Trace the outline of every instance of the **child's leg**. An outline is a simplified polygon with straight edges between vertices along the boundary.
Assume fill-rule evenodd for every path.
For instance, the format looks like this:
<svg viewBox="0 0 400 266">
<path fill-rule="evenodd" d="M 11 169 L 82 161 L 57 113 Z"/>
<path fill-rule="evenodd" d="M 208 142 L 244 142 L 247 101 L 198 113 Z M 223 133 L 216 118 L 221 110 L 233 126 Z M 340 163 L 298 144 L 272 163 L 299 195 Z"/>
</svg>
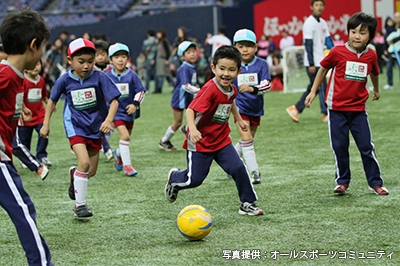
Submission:
<svg viewBox="0 0 400 266">
<path fill-rule="evenodd" d="M 45 241 L 39 233 L 36 223 L 36 211 L 34 205 L 29 196 L 23 188 L 22 181 L 15 168 L 10 162 L 0 162 L 0 206 L 2 206 L 9 215 L 15 226 L 21 244 L 25 252 L 29 265 L 51 265 L 51 256 L 50 251 Z"/>
<path fill-rule="evenodd" d="M 72 146 L 75 153 L 78 161 L 78 165 L 74 173 L 74 189 L 76 202 L 76 206 L 85 205 L 86 203 L 87 188 L 88 186 L 89 171 L 91 168 L 90 162 L 91 163 L 90 157 L 86 145 L 82 143 L 79 143 Z"/>
<path fill-rule="evenodd" d="M 331 146 L 333 150 L 336 168 L 336 182 L 338 185 L 345 184 L 349 185 L 351 176 L 350 168 L 349 147 L 349 126 L 348 117 L 349 113 L 345 112 L 339 112 L 328 110 L 329 114 L 329 131 Z"/>
<path fill-rule="evenodd" d="M 171 185 L 179 190 L 184 189 L 197 187 L 197 186 L 201 185 L 204 180 L 207 176 L 209 172 L 212 161 L 214 157 L 214 153 L 201 153 L 197 152 L 187 151 L 187 169 L 185 170 L 174 171 L 171 175 L 170 179 Z"/>
<path fill-rule="evenodd" d="M 183 110 L 174 108 L 173 111 L 174 120 L 173 124 L 168 127 L 164 135 L 160 141 L 164 143 L 170 140 L 174 136 L 176 132 L 182 124 L 183 116 Z"/>
<path fill-rule="evenodd" d="M 41 165 L 37 158 L 35 157 L 25 145 L 21 143 L 19 136 L 19 126 L 17 129 L 16 135 L 14 136 L 13 143 L 13 154 L 32 171 L 37 171 Z"/>
<path fill-rule="evenodd" d="M 117 131 L 118 130 L 120 135 L 119 148 L 121 158 L 124 166 L 129 165 L 131 165 L 130 146 L 129 148 L 130 142 L 130 133 L 125 125 L 121 125 L 117 127 Z"/>
<path fill-rule="evenodd" d="M 36 157 L 40 160 L 43 158 L 47 158 L 48 155 L 47 150 L 48 142 L 48 138 L 45 138 L 41 137 L 39 133 L 41 128 L 42 128 L 43 124 L 38 124 L 40 125 L 35 126 L 35 130 L 38 134 L 38 140 L 36 148 Z"/>
<path fill-rule="evenodd" d="M 240 126 L 237 125 L 238 130 L 240 134 L 240 139 L 239 143 L 241 152 L 242 150 L 243 157 L 250 172 L 251 173 L 258 171 L 258 165 L 254 148 L 254 142 L 251 130 L 246 131 L 246 132 L 241 129 Z M 250 120 L 245 122 L 250 123 Z"/>
<path fill-rule="evenodd" d="M 363 165 L 367 180 L 370 187 L 383 186 L 383 180 L 381 176 L 380 168 L 375 152 L 374 145 L 372 141 L 371 132 L 368 119 L 367 117 L 367 113 L 363 112 L 354 117 L 351 123 L 350 128 L 351 132 L 353 136 L 357 146 L 360 152 Z"/>
<path fill-rule="evenodd" d="M 241 203 L 246 202 L 252 203 L 257 200 L 257 196 L 253 186 L 251 182 L 249 174 L 243 162 L 235 150 L 234 146 L 231 144 L 225 147 L 219 151 L 215 157 L 215 161 L 220 165 L 222 169 L 230 175 L 231 175 L 234 180 L 235 181 Z"/>
</svg>

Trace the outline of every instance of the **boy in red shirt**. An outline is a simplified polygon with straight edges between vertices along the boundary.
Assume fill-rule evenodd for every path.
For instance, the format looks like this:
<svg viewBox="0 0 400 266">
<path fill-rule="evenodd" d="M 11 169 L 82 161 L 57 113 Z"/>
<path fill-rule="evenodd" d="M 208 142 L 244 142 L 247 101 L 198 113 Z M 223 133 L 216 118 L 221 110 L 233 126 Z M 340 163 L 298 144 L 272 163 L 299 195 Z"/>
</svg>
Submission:
<svg viewBox="0 0 400 266">
<path fill-rule="evenodd" d="M 349 39 L 345 46 L 335 46 L 321 62 L 321 67 L 317 74 L 310 93 L 305 100 L 305 105 L 309 107 L 315 97 L 318 87 L 324 80 L 328 71 L 332 68 L 332 74 L 330 78 L 326 93 L 326 102 L 328 113 L 330 139 L 336 163 L 336 186 L 333 193 L 343 194 L 347 191 L 351 178 L 349 152 L 349 130 L 352 134 L 360 152 L 369 188 L 379 195 L 389 195 L 388 191 L 383 185 L 383 180 L 371 137 L 371 132 L 366 111 L 366 102 L 369 96 L 367 85 L 367 78 L 369 74 L 373 87 L 373 100 L 380 100 L 378 79 L 379 71 L 377 56 L 374 50 L 367 47 L 374 37 L 377 25 L 376 19 L 370 15 L 360 12 L 353 15 L 348 21 L 347 28 Z"/>
<path fill-rule="evenodd" d="M 197 95 L 190 104 L 186 112 L 186 117 L 188 125 L 188 131 L 182 147 L 187 150 L 187 160 L 188 168 L 185 170 L 171 169 L 168 175 L 168 180 L 165 189 L 166 198 L 173 203 L 176 200 L 179 190 L 196 187 L 202 184 L 208 174 L 212 161 L 215 160 L 222 168 L 235 181 L 241 203 L 239 210 L 239 214 L 253 216 L 262 215 L 264 212 L 255 205 L 257 198 L 255 191 L 246 168 L 232 144 L 230 133 L 229 119 L 231 111 L 234 116 L 237 124 L 244 131 L 249 130 L 249 126 L 243 120 L 238 111 L 234 100 L 238 92 L 237 88 L 232 84 L 240 72 L 241 68 L 241 54 L 234 46 L 222 46 L 215 52 L 211 69 L 216 76 L 204 85 Z"/>
</svg>

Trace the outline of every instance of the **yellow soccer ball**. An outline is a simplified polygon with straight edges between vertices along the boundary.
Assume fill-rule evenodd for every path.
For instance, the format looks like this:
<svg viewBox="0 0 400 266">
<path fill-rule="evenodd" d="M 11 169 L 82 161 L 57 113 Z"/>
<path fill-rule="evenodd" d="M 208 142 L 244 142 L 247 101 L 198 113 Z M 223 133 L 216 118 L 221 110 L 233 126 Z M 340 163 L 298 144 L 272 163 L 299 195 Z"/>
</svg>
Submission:
<svg viewBox="0 0 400 266">
<path fill-rule="evenodd" d="M 212 217 L 207 209 L 199 205 L 189 205 L 182 209 L 179 213 L 177 219 L 177 226 L 179 231 L 183 236 L 192 241 L 200 240 L 207 236 L 210 232 L 213 226 L 212 221 Z"/>
</svg>

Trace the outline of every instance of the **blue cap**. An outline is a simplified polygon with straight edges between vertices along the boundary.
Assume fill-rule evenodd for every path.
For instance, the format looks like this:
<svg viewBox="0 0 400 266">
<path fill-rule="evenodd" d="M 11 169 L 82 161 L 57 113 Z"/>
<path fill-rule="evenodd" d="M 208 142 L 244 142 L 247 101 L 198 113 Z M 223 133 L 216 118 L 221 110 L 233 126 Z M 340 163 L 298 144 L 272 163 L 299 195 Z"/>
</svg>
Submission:
<svg viewBox="0 0 400 266">
<path fill-rule="evenodd" d="M 246 29 L 241 29 L 237 31 L 236 32 L 233 38 L 233 43 L 239 42 L 242 41 L 247 41 L 251 42 L 255 44 L 257 43 L 256 38 L 256 36 L 254 32 L 250 30 Z"/>
<path fill-rule="evenodd" d="M 183 41 L 180 45 L 179 43 L 177 54 L 178 56 L 182 56 L 187 49 L 191 46 L 197 47 L 196 43 L 189 41 Z"/>
<path fill-rule="evenodd" d="M 109 57 L 111 57 L 116 53 L 120 51 L 124 51 L 128 53 L 128 56 L 130 52 L 128 46 L 124 44 L 120 43 L 116 43 L 110 46 L 108 51 Z"/>
</svg>

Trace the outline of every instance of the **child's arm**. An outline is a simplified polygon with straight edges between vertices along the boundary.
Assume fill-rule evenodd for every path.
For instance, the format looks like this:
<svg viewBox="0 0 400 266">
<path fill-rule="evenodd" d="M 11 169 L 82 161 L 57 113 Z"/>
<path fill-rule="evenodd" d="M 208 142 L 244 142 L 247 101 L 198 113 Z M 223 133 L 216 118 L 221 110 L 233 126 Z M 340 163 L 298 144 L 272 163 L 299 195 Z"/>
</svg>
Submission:
<svg viewBox="0 0 400 266">
<path fill-rule="evenodd" d="M 250 86 L 246 84 L 241 84 L 239 87 L 239 91 L 242 92 L 250 92 L 251 94 L 255 94 L 260 95 L 264 94 L 270 90 L 271 86 L 271 84 L 270 80 L 262 80 L 260 84 L 259 85 L 251 86 Z"/>
<path fill-rule="evenodd" d="M 318 88 L 324 80 L 329 70 L 330 69 L 328 69 L 321 67 L 320 67 L 319 71 L 318 71 L 313 84 L 310 92 L 306 98 L 304 104 L 305 102 L 306 107 L 308 107 L 309 108 L 316 95 Z"/>
<path fill-rule="evenodd" d="M 48 97 L 44 97 L 43 99 L 43 103 L 47 104 L 45 105 L 47 106 L 49 99 Z M 57 108 L 55 105 L 53 111 L 54 112 L 58 111 L 57 110 Z"/>
<path fill-rule="evenodd" d="M 113 120 L 117 111 L 118 107 L 118 100 L 115 98 L 111 100 L 107 116 L 103 123 L 101 124 L 100 131 L 106 134 L 108 134 L 113 127 L 112 124 L 113 124 Z"/>
<path fill-rule="evenodd" d="M 237 125 L 239 125 L 241 129 L 245 132 L 249 131 L 248 130 L 248 125 L 242 118 L 240 114 L 237 109 L 235 102 L 233 102 L 231 112 L 236 120 Z"/>
<path fill-rule="evenodd" d="M 50 129 L 50 119 L 54 109 L 56 105 L 50 98 L 47 102 L 46 109 L 46 111 L 42 128 L 40 130 L 40 136 L 45 137 L 43 138 L 48 138 L 49 133 Z"/>
<path fill-rule="evenodd" d="M 128 115 L 132 115 L 133 114 L 140 108 L 140 105 L 143 101 L 145 96 L 145 92 L 144 90 L 135 94 L 134 99 L 132 104 L 130 104 L 126 107 L 126 111 Z"/>
<path fill-rule="evenodd" d="M 373 95 L 373 100 L 379 100 L 380 96 L 379 89 L 379 80 L 378 75 L 376 75 L 370 74 L 370 78 L 373 86 L 373 91 L 374 97 Z"/>
<path fill-rule="evenodd" d="M 191 94 L 197 94 L 200 90 L 200 88 L 196 86 L 192 85 L 188 83 L 181 85 L 181 89 L 182 89 L 187 92 Z"/>
<path fill-rule="evenodd" d="M 195 124 L 195 112 L 193 109 L 189 108 L 187 108 L 186 113 L 186 119 L 189 129 L 189 137 L 191 142 L 196 143 L 202 139 L 202 137 L 201 132 L 199 132 Z"/>
</svg>

